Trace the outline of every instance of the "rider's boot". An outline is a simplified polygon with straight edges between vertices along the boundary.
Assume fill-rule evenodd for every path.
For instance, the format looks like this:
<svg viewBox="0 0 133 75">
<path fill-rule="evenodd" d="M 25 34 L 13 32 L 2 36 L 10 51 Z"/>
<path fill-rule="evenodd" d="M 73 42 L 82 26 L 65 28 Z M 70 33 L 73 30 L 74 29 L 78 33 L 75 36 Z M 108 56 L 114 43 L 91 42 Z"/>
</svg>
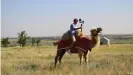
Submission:
<svg viewBox="0 0 133 75">
<path fill-rule="evenodd" d="M 73 46 L 76 40 L 75 36 L 72 36 L 72 42 L 69 47 L 68 49 L 68 53 L 71 54 L 71 49 Z"/>
</svg>

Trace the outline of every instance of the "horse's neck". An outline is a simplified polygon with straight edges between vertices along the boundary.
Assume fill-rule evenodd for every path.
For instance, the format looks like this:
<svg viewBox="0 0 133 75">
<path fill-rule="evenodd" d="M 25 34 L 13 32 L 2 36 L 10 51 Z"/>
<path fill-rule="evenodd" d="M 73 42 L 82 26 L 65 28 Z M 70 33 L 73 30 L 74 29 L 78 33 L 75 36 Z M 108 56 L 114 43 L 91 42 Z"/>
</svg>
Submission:
<svg viewBox="0 0 133 75">
<path fill-rule="evenodd" d="M 98 36 L 91 36 L 91 40 L 94 46 L 95 45 L 98 43 Z"/>
</svg>

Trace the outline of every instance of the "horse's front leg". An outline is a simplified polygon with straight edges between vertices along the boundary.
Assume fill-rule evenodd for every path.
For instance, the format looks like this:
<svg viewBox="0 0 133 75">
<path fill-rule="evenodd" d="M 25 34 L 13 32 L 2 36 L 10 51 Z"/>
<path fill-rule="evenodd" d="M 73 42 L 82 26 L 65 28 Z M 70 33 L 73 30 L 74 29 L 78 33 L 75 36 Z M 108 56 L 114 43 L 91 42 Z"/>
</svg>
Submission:
<svg viewBox="0 0 133 75">
<path fill-rule="evenodd" d="M 80 60 L 80 66 L 82 64 L 83 60 L 83 55 L 81 54 L 79 54 Z"/>
<path fill-rule="evenodd" d="M 91 51 L 88 51 L 84 53 L 84 57 L 86 65 L 88 65 L 88 56 L 90 52 Z"/>
<path fill-rule="evenodd" d="M 79 48 L 78 50 L 80 61 L 80 66 L 82 64 L 83 60 L 83 53 Z"/>
</svg>

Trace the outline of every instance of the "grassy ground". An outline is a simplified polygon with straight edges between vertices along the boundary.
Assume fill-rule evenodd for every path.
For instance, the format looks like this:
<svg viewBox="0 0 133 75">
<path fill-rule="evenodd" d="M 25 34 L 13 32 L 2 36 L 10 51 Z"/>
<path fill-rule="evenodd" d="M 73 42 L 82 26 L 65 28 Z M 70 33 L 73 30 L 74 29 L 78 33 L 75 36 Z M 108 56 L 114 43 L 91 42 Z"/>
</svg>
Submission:
<svg viewBox="0 0 133 75">
<path fill-rule="evenodd" d="M 2 56 L 1 55 L 2 64 L 1 62 L 2 75 L 133 75 L 133 44 L 125 44 L 119 45 L 121 44 L 114 44 L 116 45 L 111 45 L 111 47 L 110 48 L 103 46 L 102 46 L 99 48 L 97 48 L 93 49 L 89 56 L 89 63 L 87 66 L 83 63 L 82 65 L 79 65 L 79 59 L 77 54 L 75 54 L 69 55 L 67 52 L 63 58 L 63 63 L 64 64 L 60 65 L 58 63 L 57 68 L 53 68 L 54 58 L 56 51 L 56 47 L 50 46 L 32 47 L 30 46 L 22 48 L 20 47 L 16 47 L 2 48 L 2 52 L 1 50 Z"/>
</svg>

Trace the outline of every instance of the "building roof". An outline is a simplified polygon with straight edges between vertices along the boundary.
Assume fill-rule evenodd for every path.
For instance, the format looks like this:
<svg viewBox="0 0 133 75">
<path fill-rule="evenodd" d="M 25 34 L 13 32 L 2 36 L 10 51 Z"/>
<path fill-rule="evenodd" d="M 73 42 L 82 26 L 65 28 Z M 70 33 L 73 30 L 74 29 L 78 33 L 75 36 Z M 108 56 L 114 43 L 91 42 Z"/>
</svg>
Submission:
<svg viewBox="0 0 133 75">
<path fill-rule="evenodd" d="M 104 40 L 110 41 L 107 37 L 103 37 L 100 39 L 106 39 Z"/>
</svg>

